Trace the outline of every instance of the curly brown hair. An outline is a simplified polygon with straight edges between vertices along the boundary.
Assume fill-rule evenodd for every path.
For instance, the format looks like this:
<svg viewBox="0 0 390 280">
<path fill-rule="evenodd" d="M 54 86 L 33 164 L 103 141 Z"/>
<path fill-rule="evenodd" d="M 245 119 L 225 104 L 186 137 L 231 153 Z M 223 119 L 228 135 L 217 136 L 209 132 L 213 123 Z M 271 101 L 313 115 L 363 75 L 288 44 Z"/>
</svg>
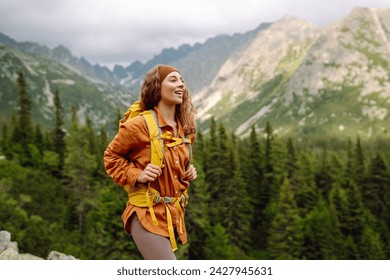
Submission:
<svg viewBox="0 0 390 280">
<path fill-rule="evenodd" d="M 161 86 L 158 68 L 161 65 L 157 65 L 148 71 L 144 79 L 141 89 L 141 95 L 140 102 L 142 110 L 148 110 L 152 109 L 158 104 L 161 99 Z M 182 104 L 176 105 L 176 118 L 182 123 L 184 134 L 194 134 L 196 131 L 195 116 L 196 112 L 193 106 L 187 87 L 184 87 L 183 99 Z"/>
</svg>

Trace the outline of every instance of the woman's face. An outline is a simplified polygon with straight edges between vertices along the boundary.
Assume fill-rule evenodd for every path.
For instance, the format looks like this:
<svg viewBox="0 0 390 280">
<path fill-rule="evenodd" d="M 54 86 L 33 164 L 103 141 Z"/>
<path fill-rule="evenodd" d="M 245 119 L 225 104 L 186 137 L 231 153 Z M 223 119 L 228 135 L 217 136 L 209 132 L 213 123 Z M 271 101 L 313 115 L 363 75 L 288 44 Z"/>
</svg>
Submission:
<svg viewBox="0 0 390 280">
<path fill-rule="evenodd" d="M 183 79 L 179 73 L 177 72 L 170 72 L 165 78 L 162 82 L 161 85 L 161 98 L 160 102 L 162 102 L 166 105 L 172 106 L 177 105 L 182 103 L 184 94 L 185 86 Z"/>
</svg>

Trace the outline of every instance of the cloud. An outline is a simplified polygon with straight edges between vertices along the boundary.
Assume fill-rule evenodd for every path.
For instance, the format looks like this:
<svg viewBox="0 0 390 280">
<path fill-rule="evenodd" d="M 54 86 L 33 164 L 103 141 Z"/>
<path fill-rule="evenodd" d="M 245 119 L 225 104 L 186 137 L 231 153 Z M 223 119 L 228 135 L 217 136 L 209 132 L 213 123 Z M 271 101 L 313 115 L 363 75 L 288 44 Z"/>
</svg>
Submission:
<svg viewBox="0 0 390 280">
<path fill-rule="evenodd" d="M 33 41 L 52 47 L 62 44 L 70 49 L 73 55 L 86 57 L 90 62 L 111 65 L 117 63 L 127 65 L 136 60 L 144 61 L 153 57 L 167 47 L 176 47 L 185 43 L 192 44 L 205 41 L 207 38 L 222 34 L 242 33 L 255 28 L 263 22 L 271 22 L 277 20 L 285 15 L 292 15 L 321 25 L 328 24 L 347 14 L 355 6 L 380 7 L 386 7 L 388 0 L 277 0 L 269 1 L 247 0 L 194 0 L 190 1 L 174 0 L 144 0 L 140 1 L 122 0 L 55 0 L 0 0 L 0 31 L 19 41 Z"/>
</svg>

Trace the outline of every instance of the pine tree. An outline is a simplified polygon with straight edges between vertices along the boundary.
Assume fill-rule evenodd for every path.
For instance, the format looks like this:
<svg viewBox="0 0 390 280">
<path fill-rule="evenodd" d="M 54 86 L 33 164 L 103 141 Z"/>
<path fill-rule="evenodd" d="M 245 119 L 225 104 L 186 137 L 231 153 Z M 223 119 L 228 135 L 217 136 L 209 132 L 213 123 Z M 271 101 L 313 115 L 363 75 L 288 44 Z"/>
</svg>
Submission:
<svg viewBox="0 0 390 280">
<path fill-rule="evenodd" d="M 263 177 L 263 165 L 262 161 L 263 157 L 261 152 L 261 148 L 259 139 L 254 126 L 252 126 L 251 131 L 249 138 L 249 144 L 248 148 L 249 152 L 246 154 L 248 158 L 247 165 L 242 166 L 245 181 L 252 206 L 253 211 L 251 225 L 251 238 L 254 248 L 259 248 L 263 245 L 259 243 L 259 237 L 262 233 L 262 228 L 261 226 L 263 218 L 262 216 L 264 209 L 264 205 L 261 204 L 261 199 L 259 199 L 262 193 L 263 185 L 262 187 Z"/>
<path fill-rule="evenodd" d="M 96 134 L 92 124 L 92 122 L 88 114 L 86 117 L 86 123 L 85 128 L 87 137 L 88 145 L 88 151 L 92 154 L 93 154 L 97 153 L 97 143 Z"/>
<path fill-rule="evenodd" d="M 384 246 L 384 253 L 387 259 L 390 255 L 390 184 L 390 176 L 388 167 L 381 153 L 378 151 L 371 161 L 370 167 L 364 182 L 364 187 L 362 190 L 362 198 L 364 204 L 378 221 L 378 226 Z"/>
<path fill-rule="evenodd" d="M 352 237 L 356 245 L 359 259 L 385 258 L 384 257 L 383 245 L 376 230 L 376 223 L 375 219 L 363 206 L 359 189 L 354 181 L 350 180 L 345 188 L 347 189 L 348 201 L 348 214 L 345 219 L 348 226 L 348 235 Z"/>
<path fill-rule="evenodd" d="M 35 129 L 33 137 L 33 143 L 37 148 L 39 151 L 42 156 L 45 149 L 45 146 L 44 135 L 43 135 L 41 127 L 39 123 L 37 123 L 35 127 Z"/>
<path fill-rule="evenodd" d="M 123 227 L 123 222 L 120 218 L 127 200 L 127 194 L 122 187 L 118 186 L 107 177 L 104 179 L 100 179 L 97 186 L 96 207 L 91 211 L 86 214 L 84 225 L 84 232 L 82 242 L 77 241 L 80 247 L 80 251 L 85 254 L 87 259 L 108 260 L 131 259 L 143 259 L 130 235 L 125 234 Z"/>
<path fill-rule="evenodd" d="M 331 212 L 326 202 L 321 198 L 318 202 L 317 206 L 304 217 L 304 236 L 303 255 L 305 259 L 318 260 L 326 260 L 337 259 L 340 257 L 339 252 L 341 246 L 342 248 L 343 241 L 343 237 L 337 225 L 337 218 L 334 212 Z"/>
<path fill-rule="evenodd" d="M 105 126 L 101 126 L 99 131 L 99 135 L 97 143 L 97 148 L 100 155 L 103 155 L 103 152 L 106 150 L 107 146 L 109 143 L 108 135 L 104 127 Z"/>
<path fill-rule="evenodd" d="M 15 123 L 13 135 L 12 139 L 15 146 L 15 152 L 19 157 L 19 162 L 24 166 L 28 166 L 32 165 L 31 158 L 31 148 L 33 131 L 32 127 L 31 114 L 31 101 L 27 93 L 27 87 L 24 75 L 22 71 L 20 71 L 18 77 L 17 82 L 19 93 L 19 106 L 16 123 Z"/>
<path fill-rule="evenodd" d="M 74 215 L 71 219 L 71 228 L 77 229 L 80 233 L 80 237 L 83 237 L 85 220 L 89 210 L 95 208 L 95 203 L 93 199 L 96 190 L 93 188 L 94 180 L 92 175 L 96 169 L 96 159 L 94 155 L 89 152 L 88 133 L 86 127 L 80 127 L 76 114 L 76 110 L 73 106 L 72 111 L 71 127 L 67 139 L 67 151 L 65 159 L 64 172 L 66 186 L 74 193 L 75 210 Z"/>
<path fill-rule="evenodd" d="M 354 178 L 359 187 L 359 191 L 362 192 L 362 190 L 363 186 L 362 186 L 364 178 L 366 172 L 365 163 L 365 157 L 363 151 L 363 150 L 360 139 L 358 136 L 356 143 L 355 152 L 354 172 L 355 175 Z"/>
<path fill-rule="evenodd" d="M 120 121 L 123 117 L 123 113 L 122 115 L 120 108 L 118 106 L 116 109 L 116 115 L 114 121 L 112 123 L 112 132 L 114 136 L 118 131 L 118 126 Z"/>
<path fill-rule="evenodd" d="M 5 150 L 6 145 L 7 133 L 7 126 L 4 124 L 0 123 L 2 127 L 2 132 L 0 136 L 0 156 L 2 156 Z"/>
<path fill-rule="evenodd" d="M 300 154 L 298 161 L 298 170 L 296 176 L 296 184 L 291 186 L 294 191 L 295 197 L 297 205 L 301 212 L 303 216 L 315 208 L 317 204 L 320 197 L 320 192 L 317 187 L 315 181 L 315 172 L 314 168 L 315 164 L 313 158 L 309 152 L 304 152 Z"/>
<path fill-rule="evenodd" d="M 330 195 L 330 207 L 334 212 L 337 216 L 338 220 L 338 226 L 345 237 L 349 234 L 349 230 L 348 223 L 347 221 L 349 212 L 348 209 L 348 200 L 346 192 L 338 183 L 334 183 L 331 190 Z"/>
<path fill-rule="evenodd" d="M 265 132 L 266 136 L 265 151 L 265 167 L 266 177 L 268 174 L 268 178 L 273 172 L 274 168 L 273 169 L 272 154 L 272 150 L 273 134 L 273 130 L 269 122 L 267 122 Z"/>
<path fill-rule="evenodd" d="M 290 186 L 288 179 L 285 179 L 281 187 L 278 200 L 274 207 L 275 207 L 275 215 L 270 227 L 269 240 L 269 250 L 273 259 L 298 259 L 302 257 L 303 234 L 302 229 L 302 223 L 297 206 L 296 205 L 293 192 Z"/>
<path fill-rule="evenodd" d="M 339 154 L 335 152 L 332 152 L 330 158 L 330 167 L 329 165 L 330 170 L 329 170 L 334 182 L 336 182 L 340 185 L 342 186 L 345 185 L 346 178 L 345 173 L 345 168 Z"/>
<path fill-rule="evenodd" d="M 34 132 L 32 136 L 32 142 L 29 146 L 30 153 L 31 157 L 30 160 L 31 166 L 35 167 L 36 168 L 41 168 L 45 149 L 44 137 L 39 124 L 36 124 L 35 127 Z"/>
<path fill-rule="evenodd" d="M 249 192 L 248 194 L 248 189 L 241 175 L 238 157 L 236 152 L 237 148 L 237 141 L 232 133 L 228 146 L 228 157 L 226 169 L 230 175 L 226 178 L 225 187 L 223 190 L 223 197 L 224 199 L 222 217 L 223 217 L 222 224 L 226 229 L 232 244 L 236 246 L 240 250 L 244 252 L 249 248 L 252 216 L 252 207 Z"/>
<path fill-rule="evenodd" d="M 264 166 L 263 187 L 260 196 L 262 200 L 263 207 L 266 207 L 269 203 L 277 198 L 279 190 L 278 191 L 279 185 L 277 178 L 281 174 L 277 174 L 275 166 L 275 161 L 274 156 L 276 153 L 274 150 L 274 139 L 273 130 L 270 123 L 267 122 L 265 133 L 266 138 L 265 141 Z"/>
<path fill-rule="evenodd" d="M 365 181 L 366 182 L 362 191 L 362 195 L 364 203 L 373 214 L 378 219 L 385 222 L 389 229 L 390 227 L 390 177 L 387 165 L 380 153 L 376 153 L 375 157 L 373 158 L 369 172 Z"/>
<path fill-rule="evenodd" d="M 353 172 L 353 161 L 354 163 L 352 149 L 352 144 L 350 140 L 348 140 L 347 149 L 347 162 L 345 172 L 345 178 L 348 180 L 353 180 L 354 175 Z"/>
<path fill-rule="evenodd" d="M 364 210 L 362 204 L 361 197 L 355 182 L 351 180 L 349 180 L 347 186 L 343 187 L 348 191 L 346 191 L 348 202 L 348 215 L 346 216 L 347 220 L 348 235 L 351 235 L 355 241 L 359 239 L 362 233 L 364 223 L 363 218 L 364 220 Z"/>
<path fill-rule="evenodd" d="M 32 128 L 31 113 L 31 101 L 26 89 L 27 87 L 24 74 L 20 71 L 17 81 L 19 93 L 19 102 L 18 119 L 18 123 L 20 126 L 17 131 L 20 138 L 20 143 L 25 144 L 31 143 Z"/>
<path fill-rule="evenodd" d="M 330 193 L 330 208 L 337 217 L 338 227 L 343 236 L 346 241 L 340 249 L 339 255 L 339 259 L 359 259 L 359 252 L 354 237 L 350 228 L 351 219 L 354 218 L 350 216 L 351 212 L 349 209 L 349 204 L 347 190 L 343 189 L 337 182 L 333 184 L 332 189 Z"/>
<path fill-rule="evenodd" d="M 382 260 L 386 259 L 386 257 L 384 251 L 384 247 L 379 233 L 375 231 L 371 226 L 365 225 L 361 234 L 361 239 L 359 244 L 359 248 L 358 248 L 360 253 L 361 259 L 370 260 Z"/>
<path fill-rule="evenodd" d="M 108 136 L 108 135 L 104 127 L 105 126 L 101 126 L 99 132 L 98 137 L 97 135 L 96 151 L 97 169 L 95 174 L 96 178 L 105 178 L 106 176 L 105 168 L 103 159 L 103 155 L 109 143 Z"/>
<path fill-rule="evenodd" d="M 61 178 L 63 170 L 65 157 L 65 133 L 63 129 L 63 108 L 61 104 L 60 94 L 58 90 L 56 90 L 54 94 L 54 98 L 55 122 L 53 137 L 54 153 L 55 151 L 58 155 L 59 160 L 58 161 L 58 168 L 56 171 L 56 175 Z"/>
<path fill-rule="evenodd" d="M 208 231 L 208 237 L 205 243 L 205 253 L 206 259 L 211 260 L 229 260 L 234 259 L 234 250 L 229 241 L 229 238 L 226 232 L 224 227 L 219 224 L 212 226 Z"/>
<path fill-rule="evenodd" d="M 287 171 L 288 175 L 287 175 L 289 180 L 292 185 L 295 185 L 297 179 L 298 165 L 298 161 L 295 148 L 293 142 L 291 138 L 289 137 L 287 141 L 287 157 L 288 155 L 287 162 Z"/>
<path fill-rule="evenodd" d="M 232 194 L 230 190 L 234 186 L 228 185 L 232 183 L 234 174 L 233 165 L 230 152 L 228 145 L 228 139 L 225 127 L 223 123 L 219 123 L 218 128 L 218 160 L 215 165 L 213 169 L 213 174 L 217 179 L 216 184 L 218 192 L 212 192 L 213 201 L 214 209 L 214 214 L 212 211 L 212 220 L 216 221 L 226 228 L 227 224 L 225 216 L 231 216 L 225 212 L 229 207 L 227 206 L 232 199 L 231 198 Z"/>
<path fill-rule="evenodd" d="M 269 233 L 269 229 L 271 225 L 271 221 L 275 218 L 273 216 L 272 203 L 277 200 L 278 190 L 279 186 L 277 184 L 275 171 L 273 163 L 273 130 L 269 122 L 267 122 L 265 133 L 266 138 L 265 143 L 264 159 L 263 164 L 264 168 L 263 179 L 260 190 L 259 189 L 258 203 L 257 207 L 261 218 L 260 223 L 258 226 L 259 230 L 258 235 L 254 244 L 254 247 L 258 249 L 266 249 L 268 242 Z"/>
<path fill-rule="evenodd" d="M 189 189 L 189 194 L 190 196 L 188 205 L 186 207 L 186 225 L 189 238 L 189 259 L 196 259 L 194 260 L 206 259 L 206 252 L 205 244 L 207 241 L 208 236 L 207 231 L 210 227 L 209 203 L 210 197 L 208 190 L 208 186 L 202 166 L 198 164 L 194 158 L 193 163 L 197 170 L 197 178 L 195 181 L 191 181 Z"/>
<path fill-rule="evenodd" d="M 249 164 L 248 168 L 250 171 L 247 181 L 252 187 L 250 190 L 255 197 L 259 196 L 259 191 L 261 187 L 260 185 L 263 179 L 263 175 L 262 156 L 261 146 L 254 125 L 251 130 L 249 141 Z"/>
<path fill-rule="evenodd" d="M 218 136 L 216 133 L 216 124 L 212 122 L 212 125 L 210 131 L 210 138 L 208 147 L 211 160 L 208 165 L 207 170 L 205 170 L 206 178 L 209 185 L 210 197 L 210 208 L 211 210 L 210 215 L 212 223 L 220 223 L 221 216 L 223 207 L 223 201 L 222 192 L 225 186 L 225 182 L 227 178 L 229 178 L 228 170 L 227 145 L 227 138 L 224 126 L 221 124 L 219 125 Z"/>
<path fill-rule="evenodd" d="M 213 117 L 212 116 L 210 124 L 210 128 L 207 139 L 205 139 L 204 144 L 204 148 L 203 150 L 205 158 L 204 159 L 204 165 L 203 167 L 206 175 L 206 179 L 209 183 L 210 181 L 208 180 L 212 179 L 212 175 L 210 171 L 209 173 L 210 166 L 214 166 L 214 165 L 218 160 L 219 155 L 218 148 L 219 150 L 218 143 L 217 132 L 216 123 Z M 212 191 L 212 188 L 209 190 Z"/>
<path fill-rule="evenodd" d="M 329 195 L 331 188 L 332 185 L 335 181 L 331 173 L 330 174 L 331 170 L 330 166 L 331 166 L 328 156 L 328 153 L 326 149 L 324 149 L 321 154 L 320 157 L 320 162 L 318 167 L 315 172 L 315 180 L 316 186 L 317 186 L 325 201 L 329 202 Z"/>
<path fill-rule="evenodd" d="M 1 145 L 1 150 L 3 155 L 9 160 L 11 160 L 13 156 L 11 142 L 11 138 L 12 136 L 6 123 L 5 123 L 2 128 L 2 135 L 1 140 L 2 138 Z"/>
<path fill-rule="evenodd" d="M 196 140 L 193 146 L 193 156 L 194 156 L 196 160 L 202 166 L 203 170 L 207 164 L 207 157 L 205 149 L 205 145 L 206 145 L 204 137 L 201 131 L 197 129 Z"/>
</svg>

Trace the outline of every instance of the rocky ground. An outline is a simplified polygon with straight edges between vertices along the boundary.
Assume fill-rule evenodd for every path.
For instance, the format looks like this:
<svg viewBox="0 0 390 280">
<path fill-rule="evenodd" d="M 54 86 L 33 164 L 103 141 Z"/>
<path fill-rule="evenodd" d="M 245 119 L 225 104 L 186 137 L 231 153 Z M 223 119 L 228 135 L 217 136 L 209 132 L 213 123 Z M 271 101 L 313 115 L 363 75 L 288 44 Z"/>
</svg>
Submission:
<svg viewBox="0 0 390 280">
<path fill-rule="evenodd" d="M 0 260 L 45 260 L 45 259 L 28 253 L 19 253 L 18 245 L 16 241 L 11 241 L 11 233 L 4 231 L 0 231 Z M 46 259 L 48 260 L 76 260 L 76 258 L 70 255 L 66 255 L 62 253 L 55 251 L 51 251 L 48 255 Z"/>
</svg>

